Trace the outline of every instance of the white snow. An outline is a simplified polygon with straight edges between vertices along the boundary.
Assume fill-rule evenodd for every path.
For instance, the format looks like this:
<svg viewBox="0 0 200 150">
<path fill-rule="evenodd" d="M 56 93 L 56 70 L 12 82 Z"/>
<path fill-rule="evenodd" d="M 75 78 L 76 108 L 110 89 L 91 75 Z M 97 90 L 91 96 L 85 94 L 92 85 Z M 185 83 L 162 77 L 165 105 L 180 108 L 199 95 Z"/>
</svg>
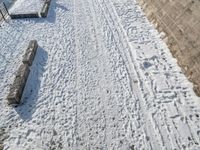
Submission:
<svg viewBox="0 0 200 150">
<path fill-rule="evenodd" d="M 45 0 L 17 0 L 14 4 L 9 11 L 12 13 L 20 14 L 23 13 L 23 14 L 30 13 L 35 13 L 40 11 L 43 5 Z"/>
<path fill-rule="evenodd" d="M 8 137 L 4 142 L 4 149 L 15 150 L 23 150 L 72 149 L 117 149 L 121 150 L 130 149 L 160 150 L 165 149 L 188 149 L 195 150 L 200 149 L 200 98 L 196 97 L 192 89 L 192 85 L 182 73 L 175 60 L 171 55 L 169 50 L 161 39 L 158 33 L 147 20 L 137 3 L 132 0 L 52 0 L 48 18 L 11 20 L 0 28 L 0 91 L 0 113 L 1 119 L 0 128 L 4 128 Z M 29 41 L 34 39 L 38 40 L 39 46 L 23 96 L 23 104 L 15 108 L 9 107 L 6 102 L 6 96 L 13 81 L 15 73 L 21 62 L 24 53 Z M 25 7 L 16 4 L 14 8 L 24 11 Z M 36 5 L 31 5 L 30 9 L 34 10 Z"/>
</svg>

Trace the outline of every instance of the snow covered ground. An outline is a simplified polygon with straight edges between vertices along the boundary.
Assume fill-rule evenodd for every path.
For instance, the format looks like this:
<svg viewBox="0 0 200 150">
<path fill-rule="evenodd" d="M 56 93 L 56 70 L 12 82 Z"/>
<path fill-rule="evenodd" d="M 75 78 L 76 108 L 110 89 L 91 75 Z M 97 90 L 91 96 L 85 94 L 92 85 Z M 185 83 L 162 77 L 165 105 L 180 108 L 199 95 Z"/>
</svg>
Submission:
<svg viewBox="0 0 200 150">
<path fill-rule="evenodd" d="M 122 150 L 129 149 L 142 150 L 184 149 L 196 150 L 200 149 L 200 99 L 196 97 L 189 82 L 185 77 L 176 63 L 165 44 L 161 41 L 157 32 L 147 20 L 140 8 L 134 0 L 52 0 L 49 16 L 43 19 L 10 20 L 0 28 L 0 40 L 1 44 L 0 51 L 0 114 L 1 118 L 0 128 L 6 130 L 2 133 L 6 137 L 4 141 L 4 150 L 38 150 L 61 149 L 65 150 L 76 149 L 117 149 Z M 38 40 L 39 47 L 23 96 L 23 104 L 16 108 L 9 107 L 6 102 L 6 96 L 13 81 L 15 73 L 21 62 L 24 53 L 29 41 L 34 39 Z M 20 5 L 16 5 L 16 9 L 23 10 Z"/>
<path fill-rule="evenodd" d="M 45 0 L 17 0 L 13 6 L 12 8 L 11 6 L 10 12 L 15 14 L 19 14 L 24 13 L 22 14 L 31 13 L 39 12 L 41 10 Z"/>
</svg>

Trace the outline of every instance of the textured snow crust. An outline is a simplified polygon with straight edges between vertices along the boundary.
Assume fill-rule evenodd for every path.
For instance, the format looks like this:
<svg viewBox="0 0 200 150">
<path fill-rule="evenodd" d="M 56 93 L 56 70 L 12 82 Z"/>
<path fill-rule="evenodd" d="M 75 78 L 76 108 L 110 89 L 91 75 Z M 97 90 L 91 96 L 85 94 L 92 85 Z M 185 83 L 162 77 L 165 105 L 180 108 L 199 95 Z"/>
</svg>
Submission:
<svg viewBox="0 0 200 150">
<path fill-rule="evenodd" d="M 0 128 L 4 129 L 7 137 L 4 141 L 4 150 L 41 150 L 58 149 L 69 150 L 106 149 L 165 150 L 178 149 L 196 150 L 200 149 L 200 99 L 195 96 L 190 82 L 186 79 L 169 50 L 161 39 L 158 33 L 147 20 L 137 3 L 131 0 L 52 0 L 51 7 L 47 18 L 14 20 L 10 20 L 0 28 L 0 109 Z M 24 53 L 29 41 L 34 39 L 38 41 L 39 46 L 22 99 L 23 104 L 15 108 L 9 107 L 6 103 L 6 96 L 14 79 L 14 75 L 21 62 Z M 26 10 L 22 5 L 23 0 L 19 0 L 13 9 L 22 11 Z M 29 6 L 29 10 L 38 10 L 38 4 Z"/>
</svg>

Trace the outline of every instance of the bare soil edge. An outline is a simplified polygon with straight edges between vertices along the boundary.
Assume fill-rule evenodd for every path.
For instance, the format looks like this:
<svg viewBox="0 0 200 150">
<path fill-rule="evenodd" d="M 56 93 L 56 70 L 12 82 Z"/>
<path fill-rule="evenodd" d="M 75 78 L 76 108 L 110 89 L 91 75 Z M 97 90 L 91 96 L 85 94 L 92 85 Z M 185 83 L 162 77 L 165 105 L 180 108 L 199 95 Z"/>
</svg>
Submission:
<svg viewBox="0 0 200 150">
<path fill-rule="evenodd" d="M 193 89 L 195 93 L 199 98 L 200 96 L 200 83 L 198 80 L 199 75 L 200 77 L 200 72 L 194 67 L 194 63 L 188 63 L 188 61 L 182 61 L 186 58 L 183 58 L 184 56 L 178 54 L 182 53 L 183 49 L 180 48 L 178 41 L 175 35 L 170 30 L 166 24 L 157 16 L 155 12 L 151 10 L 151 7 L 148 7 L 147 4 L 142 1 L 138 0 L 137 1 L 138 3 L 141 7 L 149 21 L 150 21 L 161 35 L 161 39 L 166 43 L 173 57 L 177 59 L 177 63 L 181 68 L 181 69 L 190 82 L 194 83 L 193 84 Z M 189 60 L 189 62 L 192 62 L 194 60 Z M 192 58 L 193 57 L 189 58 L 192 59 Z M 197 63 L 199 62 L 194 62 Z"/>
</svg>

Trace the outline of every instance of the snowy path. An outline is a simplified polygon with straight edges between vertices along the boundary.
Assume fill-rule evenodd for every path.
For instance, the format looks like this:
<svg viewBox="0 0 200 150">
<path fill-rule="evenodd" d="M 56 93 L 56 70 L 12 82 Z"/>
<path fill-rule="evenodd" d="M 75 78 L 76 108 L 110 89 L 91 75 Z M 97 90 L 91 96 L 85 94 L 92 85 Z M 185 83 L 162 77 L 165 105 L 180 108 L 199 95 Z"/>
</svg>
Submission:
<svg viewBox="0 0 200 150">
<path fill-rule="evenodd" d="M 4 128 L 8 137 L 4 142 L 4 149 L 15 150 L 37 150 L 60 149 L 66 150 L 71 149 L 134 149 L 138 150 L 143 149 L 159 150 L 164 149 L 189 149 L 196 150 L 200 148 L 200 99 L 194 95 L 191 84 L 186 79 L 165 45 L 159 38 L 158 34 L 148 22 L 134 0 L 58 0 L 54 0 L 51 5 L 49 17 L 45 19 L 31 19 L 11 21 L 0 29 L 0 39 L 1 43 L 0 56 L 0 91 L 1 120 L 0 128 Z M 22 55 L 28 43 L 31 39 L 36 39 L 40 46 L 30 74 L 23 98 L 24 104 L 16 108 L 11 108 L 7 106 L 5 98 L 13 79 L 13 74 L 20 64 Z"/>
</svg>

